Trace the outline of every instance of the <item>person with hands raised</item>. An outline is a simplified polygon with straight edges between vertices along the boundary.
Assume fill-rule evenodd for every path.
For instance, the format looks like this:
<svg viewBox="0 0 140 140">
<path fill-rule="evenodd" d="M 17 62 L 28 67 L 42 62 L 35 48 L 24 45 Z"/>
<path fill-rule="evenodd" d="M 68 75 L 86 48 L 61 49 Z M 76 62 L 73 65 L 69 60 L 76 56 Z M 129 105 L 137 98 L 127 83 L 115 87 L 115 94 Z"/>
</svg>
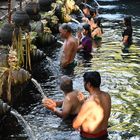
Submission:
<svg viewBox="0 0 140 140">
<path fill-rule="evenodd" d="M 64 97 L 63 101 L 55 101 L 51 99 L 47 98 L 45 98 L 42 100 L 43 106 L 52 111 L 59 117 L 63 119 L 69 119 L 73 120 L 75 118 L 78 113 L 79 112 L 84 100 L 84 96 L 80 91 L 76 90 L 73 89 L 73 83 L 71 79 L 67 76 L 62 76 L 60 80 L 60 88 L 64 93 Z M 60 110 L 56 107 L 61 107 L 61 110 Z"/>
</svg>

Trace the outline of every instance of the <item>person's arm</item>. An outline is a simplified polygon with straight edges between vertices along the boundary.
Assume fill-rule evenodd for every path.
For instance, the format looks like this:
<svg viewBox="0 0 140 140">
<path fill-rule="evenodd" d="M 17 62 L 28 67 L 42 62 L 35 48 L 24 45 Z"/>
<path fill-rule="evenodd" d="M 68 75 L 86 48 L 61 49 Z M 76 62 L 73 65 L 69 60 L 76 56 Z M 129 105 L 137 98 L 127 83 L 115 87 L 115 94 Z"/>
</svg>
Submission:
<svg viewBox="0 0 140 140">
<path fill-rule="evenodd" d="M 122 40 L 124 45 L 127 45 L 128 43 L 128 39 L 130 35 L 130 31 L 131 32 L 129 28 L 126 28 L 124 31 L 123 36 L 123 40 Z"/>
<path fill-rule="evenodd" d="M 62 118 L 65 119 L 67 118 L 71 111 L 72 105 L 72 103 L 69 97 L 66 97 L 63 102 L 62 111 L 60 111 L 55 108 L 54 109 L 53 111 L 57 116 Z"/>
<path fill-rule="evenodd" d="M 76 36 L 76 37 L 78 40 L 78 44 L 80 45 L 82 37 L 83 37 L 81 29 L 80 31 L 77 31 Z"/>
<path fill-rule="evenodd" d="M 42 99 L 42 102 L 43 106 L 51 110 L 53 110 L 53 107 L 54 109 L 57 105 L 55 101 L 49 98 L 46 97 Z"/>
<path fill-rule="evenodd" d="M 77 95 L 78 100 L 82 103 L 80 104 L 83 104 L 87 98 L 88 97 L 85 97 L 83 93 L 79 91 Z"/>
<path fill-rule="evenodd" d="M 85 47 L 81 44 L 80 44 L 77 49 L 77 51 L 78 51 L 83 48 Z"/>
<path fill-rule="evenodd" d="M 43 106 L 47 108 L 53 112 L 58 116 L 64 119 L 67 118 L 67 117 L 69 114 L 71 110 L 72 106 L 72 104 L 70 103 L 72 103 L 70 99 L 69 98 L 65 98 L 64 101 L 56 102 L 51 99 L 47 98 L 46 98 L 42 100 Z M 58 107 L 60 104 L 61 106 L 63 102 L 62 111 L 58 110 L 56 107 Z"/>
<path fill-rule="evenodd" d="M 78 46 L 78 49 L 81 49 L 86 47 L 89 48 L 90 47 L 89 44 L 90 46 L 89 40 L 89 38 L 88 40 L 85 36 L 85 38 L 83 38 L 81 45 Z M 92 43 L 91 44 L 92 46 Z"/>
<path fill-rule="evenodd" d="M 83 17 L 82 20 L 82 22 L 87 23 L 89 23 L 89 19 L 87 17 Z"/>
<path fill-rule="evenodd" d="M 75 129 L 79 129 L 82 125 L 85 120 L 88 116 L 90 112 L 88 111 L 89 107 L 88 102 L 85 102 L 82 106 L 80 110 L 80 111 L 77 116 L 73 122 L 73 128 Z"/>
<path fill-rule="evenodd" d="M 48 107 L 48 105 L 51 105 L 53 107 L 61 107 L 63 103 L 63 101 L 56 101 L 46 97 L 42 99 L 42 102 L 44 107 Z"/>
<path fill-rule="evenodd" d="M 96 34 L 97 36 L 97 29 L 95 29 L 91 34 L 91 35 L 93 39 Z"/>
<path fill-rule="evenodd" d="M 128 35 L 125 35 L 123 38 L 123 44 L 126 45 L 128 44 Z"/>
<path fill-rule="evenodd" d="M 107 94 L 107 101 L 108 103 L 107 110 L 109 110 L 109 112 L 107 118 L 111 117 L 110 116 L 111 110 L 111 98 L 109 94 Z"/>
<path fill-rule="evenodd" d="M 63 101 L 56 101 L 56 105 L 57 107 L 61 107 L 63 103 Z"/>
</svg>

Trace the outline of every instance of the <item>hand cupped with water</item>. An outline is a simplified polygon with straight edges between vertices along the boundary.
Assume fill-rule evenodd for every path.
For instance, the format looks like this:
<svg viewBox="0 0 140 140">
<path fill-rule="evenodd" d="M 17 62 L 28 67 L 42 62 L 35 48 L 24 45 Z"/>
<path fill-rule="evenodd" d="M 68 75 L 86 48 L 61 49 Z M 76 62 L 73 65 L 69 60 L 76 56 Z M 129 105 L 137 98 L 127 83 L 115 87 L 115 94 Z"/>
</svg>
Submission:
<svg viewBox="0 0 140 140">
<path fill-rule="evenodd" d="M 43 106 L 52 111 L 54 111 L 56 108 L 56 102 L 53 100 L 49 98 L 45 98 L 42 100 Z"/>
</svg>

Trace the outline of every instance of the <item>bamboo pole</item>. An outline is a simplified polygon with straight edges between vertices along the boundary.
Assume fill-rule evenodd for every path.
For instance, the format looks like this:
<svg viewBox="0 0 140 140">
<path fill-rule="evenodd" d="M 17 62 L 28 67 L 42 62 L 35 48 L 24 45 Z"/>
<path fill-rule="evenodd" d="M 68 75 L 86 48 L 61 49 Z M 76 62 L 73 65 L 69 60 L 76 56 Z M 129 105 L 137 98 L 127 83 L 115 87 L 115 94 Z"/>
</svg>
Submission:
<svg viewBox="0 0 140 140">
<path fill-rule="evenodd" d="M 11 23 L 11 0 L 8 0 L 8 23 Z"/>
</svg>

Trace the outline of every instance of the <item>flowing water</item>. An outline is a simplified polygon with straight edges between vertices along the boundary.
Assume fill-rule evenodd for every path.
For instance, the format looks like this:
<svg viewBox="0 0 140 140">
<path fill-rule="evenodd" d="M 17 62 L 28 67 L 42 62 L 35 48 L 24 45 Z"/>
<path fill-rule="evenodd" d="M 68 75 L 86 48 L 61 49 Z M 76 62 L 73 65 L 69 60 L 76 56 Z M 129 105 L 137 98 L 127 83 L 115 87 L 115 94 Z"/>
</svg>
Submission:
<svg viewBox="0 0 140 140">
<path fill-rule="evenodd" d="M 104 32 L 103 39 L 103 43 L 101 48 L 92 53 L 92 58 L 86 60 L 77 53 L 77 61 L 80 61 L 79 65 L 75 67 L 72 77 L 74 84 L 74 88 L 79 89 L 85 93 L 85 95 L 89 95 L 84 89 L 82 77 L 85 71 L 97 70 L 101 73 L 102 81 L 101 89 L 107 92 L 111 95 L 112 103 L 112 107 L 108 130 L 109 132 L 109 140 L 140 140 L 140 104 L 139 100 L 140 96 L 140 35 L 140 14 L 139 10 L 140 2 L 139 0 L 98 0 L 100 17 L 102 18 L 102 23 Z M 24 109 L 25 113 L 22 114 L 27 122 L 28 122 L 35 135 L 38 140 L 79 140 L 79 133 L 72 128 L 70 124 L 64 122 L 59 118 L 53 114 L 48 110 L 42 106 L 41 102 L 37 102 L 32 104 Z M 38 77 L 41 86 L 47 97 L 57 100 L 63 99 L 63 94 L 60 90 L 56 84 L 59 76 L 57 77 L 51 74 L 46 78 L 44 72 L 42 76 Z M 132 15 L 133 31 L 133 37 L 134 45 L 132 45 L 128 53 L 122 53 L 122 47 L 120 43 L 122 39 L 121 34 L 123 30 L 122 20 L 125 15 Z M 54 64 L 55 69 L 59 70 L 59 60 L 60 48 L 56 48 L 48 53 L 49 56 Z M 38 72 L 44 71 L 46 65 L 48 64 L 44 60 L 42 69 Z M 27 92 L 33 92 L 35 91 L 30 91 L 30 87 Z"/>
<path fill-rule="evenodd" d="M 65 43 L 60 40 L 58 40 L 56 41 L 62 45 Z"/>
<path fill-rule="evenodd" d="M 19 123 L 20 124 L 21 124 L 26 132 L 27 136 L 28 134 L 28 139 L 31 140 L 37 140 L 31 128 L 24 118 L 15 110 L 13 108 L 13 111 L 12 109 L 10 113 L 16 117 Z"/>
<path fill-rule="evenodd" d="M 77 20 L 73 18 L 70 20 L 78 24 L 79 24 L 81 23 Z"/>
<path fill-rule="evenodd" d="M 43 90 L 40 85 L 38 82 L 36 82 L 38 81 L 33 78 L 31 78 L 31 80 L 37 89 L 41 94 L 42 98 L 45 98 L 46 96 Z"/>
<path fill-rule="evenodd" d="M 98 5 L 96 6 L 100 7 L 100 5 L 96 0 L 92 0 Z"/>
</svg>

